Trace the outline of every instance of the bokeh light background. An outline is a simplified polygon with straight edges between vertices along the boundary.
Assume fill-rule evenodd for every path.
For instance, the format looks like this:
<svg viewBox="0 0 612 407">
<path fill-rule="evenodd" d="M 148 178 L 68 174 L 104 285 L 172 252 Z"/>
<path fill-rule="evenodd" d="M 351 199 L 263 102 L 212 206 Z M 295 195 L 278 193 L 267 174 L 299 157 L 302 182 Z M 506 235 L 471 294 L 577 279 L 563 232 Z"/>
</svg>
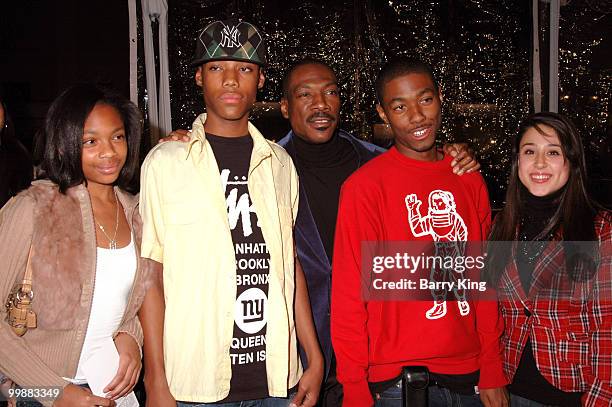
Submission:
<svg viewBox="0 0 612 407">
<path fill-rule="evenodd" d="M 415 56 L 429 62 L 433 67 L 444 92 L 443 125 L 438 140 L 468 142 L 477 152 L 495 209 L 502 206 L 510 160 L 511 141 L 522 118 L 530 113 L 531 2 L 523 0 L 340 0 L 336 1 L 294 0 L 183 0 L 169 1 L 168 38 L 173 128 L 189 128 L 195 116 L 204 110 L 202 99 L 194 82 L 192 69 L 188 64 L 192 56 L 197 33 L 209 22 L 232 16 L 240 17 L 257 25 L 263 32 L 268 43 L 269 61 L 266 84 L 257 99 L 261 101 L 253 115 L 253 120 L 269 139 L 280 139 L 288 129 L 275 104 L 280 99 L 282 76 L 293 61 L 306 57 L 319 58 L 330 64 L 336 72 L 341 86 L 342 108 L 342 127 L 363 139 L 373 140 L 372 124 L 380 122 L 375 111 L 374 79 L 383 63 L 391 57 L 401 54 Z M 605 203 L 610 204 L 612 164 L 609 109 L 612 86 L 612 63 L 610 59 L 612 1 L 565 0 L 561 9 L 559 49 L 559 111 L 573 118 L 581 130 L 586 148 L 593 192 Z M 540 34 L 543 57 L 543 84 L 547 83 L 548 4 L 540 2 Z"/>
</svg>

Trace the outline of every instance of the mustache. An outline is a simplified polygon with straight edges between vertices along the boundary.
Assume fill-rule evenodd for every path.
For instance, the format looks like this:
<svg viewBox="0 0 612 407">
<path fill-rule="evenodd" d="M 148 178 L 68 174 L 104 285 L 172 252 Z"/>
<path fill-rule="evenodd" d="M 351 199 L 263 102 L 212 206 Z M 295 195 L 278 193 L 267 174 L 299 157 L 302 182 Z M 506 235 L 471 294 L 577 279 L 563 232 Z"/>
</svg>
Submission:
<svg viewBox="0 0 612 407">
<path fill-rule="evenodd" d="M 307 122 L 312 122 L 320 118 L 328 119 L 328 120 L 332 121 L 336 121 L 336 117 L 328 113 L 324 112 L 317 112 L 307 118 Z"/>
</svg>

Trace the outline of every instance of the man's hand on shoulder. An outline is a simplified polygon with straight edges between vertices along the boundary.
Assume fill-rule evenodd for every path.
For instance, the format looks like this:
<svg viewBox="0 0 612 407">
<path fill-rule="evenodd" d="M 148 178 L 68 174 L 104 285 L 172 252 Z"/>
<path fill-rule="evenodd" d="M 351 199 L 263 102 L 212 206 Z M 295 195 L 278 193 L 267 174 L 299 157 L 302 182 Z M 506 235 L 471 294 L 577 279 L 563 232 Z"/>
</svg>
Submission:
<svg viewBox="0 0 612 407">
<path fill-rule="evenodd" d="M 160 139 L 157 144 L 169 141 L 177 141 L 188 142 L 190 139 L 189 135 L 190 131 L 183 129 L 178 129 L 171 131 L 169 135 L 165 137 Z"/>
<path fill-rule="evenodd" d="M 498 388 L 484 389 L 480 389 L 480 398 L 484 406 L 485 407 L 509 407 L 509 399 L 508 392 L 506 387 L 500 387 Z"/>
<path fill-rule="evenodd" d="M 451 144 L 444 144 L 443 149 L 444 153 L 452 156 L 453 160 L 451 164 L 454 174 L 460 175 L 477 171 L 481 168 L 480 164 L 476 159 L 474 152 L 466 143 L 453 143 Z"/>
</svg>

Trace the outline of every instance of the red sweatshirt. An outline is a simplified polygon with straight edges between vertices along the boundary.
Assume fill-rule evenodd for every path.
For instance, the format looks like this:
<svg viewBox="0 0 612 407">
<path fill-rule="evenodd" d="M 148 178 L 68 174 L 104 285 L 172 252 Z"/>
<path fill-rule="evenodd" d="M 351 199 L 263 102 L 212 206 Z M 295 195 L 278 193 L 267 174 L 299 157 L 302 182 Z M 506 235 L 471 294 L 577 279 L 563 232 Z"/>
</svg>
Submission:
<svg viewBox="0 0 612 407">
<path fill-rule="evenodd" d="M 495 301 L 470 302 L 470 312 L 461 316 L 456 301 L 449 301 L 446 315 L 437 319 L 426 319 L 426 313 L 432 306 L 434 301 L 364 301 L 361 291 L 361 241 L 399 241 L 434 240 L 438 233 L 457 241 L 481 241 L 486 239 L 490 225 L 490 208 L 486 186 L 480 174 L 475 173 L 458 176 L 452 173 L 450 156 L 435 162 L 424 162 L 407 158 L 394 148 L 369 162 L 349 177 L 342 187 L 334 247 L 332 281 L 332 339 L 337 361 L 337 375 L 344 388 L 344 405 L 352 407 L 371 406 L 373 402 L 367 383 L 385 381 L 400 375 L 402 365 L 425 365 L 432 372 L 444 374 L 465 374 L 480 370 L 479 388 L 495 388 L 508 384 L 503 374 L 500 339 L 503 327 Z M 456 205 L 456 211 L 451 215 L 453 225 L 442 230 L 433 228 L 429 210 L 430 202 L 436 202 L 437 210 Z M 420 208 L 412 210 L 413 227 L 410 226 L 407 196 L 411 196 L 410 201 L 421 201 Z"/>
</svg>

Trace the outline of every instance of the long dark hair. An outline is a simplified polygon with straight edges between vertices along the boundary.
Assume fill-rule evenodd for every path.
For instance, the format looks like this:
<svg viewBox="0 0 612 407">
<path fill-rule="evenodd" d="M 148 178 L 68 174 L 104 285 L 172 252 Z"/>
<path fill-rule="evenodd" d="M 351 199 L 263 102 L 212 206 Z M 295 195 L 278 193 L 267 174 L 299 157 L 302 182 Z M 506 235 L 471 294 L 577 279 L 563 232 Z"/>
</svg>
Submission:
<svg viewBox="0 0 612 407">
<path fill-rule="evenodd" d="M 70 87 L 54 100 L 47 113 L 43 131 L 39 133 L 36 148 L 36 153 L 42 172 L 41 177 L 50 179 L 58 185 L 60 192 L 65 193 L 68 188 L 86 181 L 82 169 L 82 138 L 86 119 L 97 104 L 103 104 L 111 106 L 117 110 L 123 122 L 128 146 L 128 152 L 126 162 L 119 174 L 116 184 L 122 189 L 134 192 L 139 170 L 139 153 L 141 133 L 141 114 L 136 106 L 118 93 L 89 84 L 81 84 Z"/>
<path fill-rule="evenodd" d="M 587 242 L 596 240 L 594 220 L 598 210 L 597 204 L 592 201 L 587 192 L 586 183 L 586 166 L 583 147 L 578 130 L 568 118 L 558 113 L 544 112 L 530 115 L 522 123 L 518 134 L 513 143 L 512 160 L 509 183 L 506 195 L 506 202 L 502 211 L 498 214 L 489 241 L 514 241 L 517 237 L 517 231 L 521 216 L 527 209 L 522 201 L 520 190 L 522 184 L 518 176 L 518 160 L 521 139 L 528 129 L 533 128 L 545 136 L 542 126 L 547 126 L 554 129 L 559 139 L 564 158 L 569 163 L 569 177 L 564 189 L 559 198 L 559 206 L 544 229 L 539 236 L 544 236 L 551 232 L 561 231 L 563 241 L 582 241 Z M 490 255 L 489 262 L 492 266 L 488 271 L 492 281 L 498 281 L 500 275 L 508 261 L 510 254 L 508 250 L 497 250 Z M 568 267 L 568 272 L 573 280 L 577 277 L 574 273 L 575 267 Z"/>
</svg>

